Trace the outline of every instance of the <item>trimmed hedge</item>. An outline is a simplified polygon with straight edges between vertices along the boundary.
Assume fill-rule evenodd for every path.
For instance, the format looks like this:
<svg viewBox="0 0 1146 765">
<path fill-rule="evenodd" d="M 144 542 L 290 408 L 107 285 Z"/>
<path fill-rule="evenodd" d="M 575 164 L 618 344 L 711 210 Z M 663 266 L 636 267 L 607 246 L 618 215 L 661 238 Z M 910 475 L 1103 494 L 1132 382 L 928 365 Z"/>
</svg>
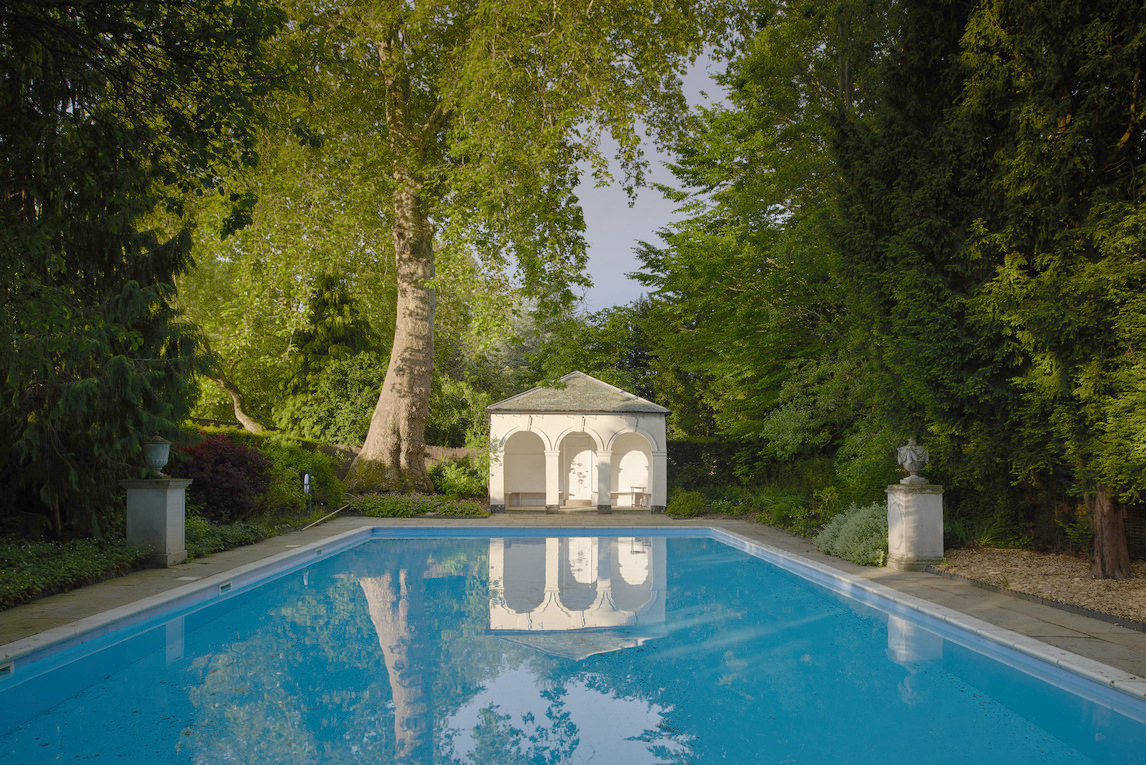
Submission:
<svg viewBox="0 0 1146 765">
<path fill-rule="evenodd" d="M 431 513 L 445 517 L 487 517 L 490 513 L 483 502 L 442 496 L 419 495 L 381 494 L 348 497 L 347 502 L 354 511 L 364 516 L 382 518 L 409 518 L 423 516 Z"/>
<path fill-rule="evenodd" d="M 881 566 L 886 563 L 888 552 L 888 528 L 886 503 L 874 503 L 866 506 L 853 505 L 835 517 L 815 539 L 815 545 L 822 552 L 862 565 Z"/>
</svg>

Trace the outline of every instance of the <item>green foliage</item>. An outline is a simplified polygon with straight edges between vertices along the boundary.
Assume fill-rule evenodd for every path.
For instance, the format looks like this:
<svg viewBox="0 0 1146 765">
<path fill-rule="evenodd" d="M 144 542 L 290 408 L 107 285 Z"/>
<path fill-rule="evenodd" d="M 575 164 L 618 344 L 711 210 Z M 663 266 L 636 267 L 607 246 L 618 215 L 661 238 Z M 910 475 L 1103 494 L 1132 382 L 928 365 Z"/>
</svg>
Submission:
<svg viewBox="0 0 1146 765">
<path fill-rule="evenodd" d="M 275 433 L 251 434 L 244 431 L 209 429 L 188 437 L 195 442 L 178 450 L 189 457 L 173 465 L 169 472 L 195 480 L 188 491 L 188 502 L 213 523 L 259 518 L 262 523 L 274 525 L 296 521 L 305 516 L 307 509 L 302 477 L 305 472 L 311 474 L 311 502 L 331 507 L 341 503 L 343 488 L 331 458 L 317 450 L 317 446 Z"/>
<path fill-rule="evenodd" d="M 444 375 L 437 375 L 432 385 L 430 400 L 430 415 L 426 429 L 426 442 L 433 445 L 457 447 L 485 447 L 489 442 L 488 416 L 485 409 L 495 401 L 489 393 L 478 390 L 469 382 Z"/>
<path fill-rule="evenodd" d="M 815 538 L 816 547 L 822 552 L 862 565 L 881 566 L 885 564 L 888 553 L 888 535 L 887 506 L 883 503 L 875 503 L 865 506 L 853 505 L 832 519 L 826 527 Z"/>
<path fill-rule="evenodd" d="M 192 401 L 193 332 L 175 320 L 173 281 L 189 263 L 190 223 L 179 219 L 183 193 L 206 191 L 226 164 L 253 160 L 251 127 L 255 100 L 274 81 L 262 59 L 262 44 L 280 23 L 281 14 L 258 0 L 44 4 L 19 0 L 0 6 L 0 146 L 0 175 L 6 186 L 0 206 L 0 314 L 5 331 L 0 358 L 0 511 L 11 512 L 10 502 L 44 506 L 58 536 L 72 518 L 111 506 L 117 479 L 138 474 L 139 437 L 152 433 L 171 434 Z M 150 229 L 150 217 L 159 209 L 177 219 L 166 234 Z"/>
<path fill-rule="evenodd" d="M 702 515 L 708 511 L 708 505 L 704 495 L 697 491 L 681 490 L 673 493 L 665 512 L 672 517 L 692 518 Z"/>
<path fill-rule="evenodd" d="M 1027 548 L 1031 546 L 1031 538 L 1022 532 L 1016 520 L 1004 512 L 996 511 L 992 513 L 980 514 L 961 514 L 945 519 L 944 535 L 945 541 L 950 547 Z"/>
<path fill-rule="evenodd" d="M 787 494 L 766 489 L 760 489 L 753 494 L 747 504 L 749 509 L 756 512 L 755 520 L 764 524 L 793 531 L 804 536 L 808 536 L 819 529 L 816 513 L 811 512 L 806 496 Z"/>
<path fill-rule="evenodd" d="M 713 440 L 669 440 L 667 460 L 669 485 L 673 488 L 696 490 L 727 485 L 734 476 L 734 460 L 737 449 L 735 444 Z"/>
<path fill-rule="evenodd" d="M 185 541 L 189 559 L 199 558 L 214 553 L 252 544 L 270 536 L 271 532 L 262 525 L 242 522 L 227 524 L 213 523 L 199 514 L 189 512 L 186 517 Z"/>
<path fill-rule="evenodd" d="M 485 499 L 488 495 L 489 467 L 489 453 L 484 451 L 478 459 L 468 455 L 460 458 L 447 457 L 433 464 L 428 470 L 436 491 L 442 494 L 454 497 Z"/>
<path fill-rule="evenodd" d="M 353 510 L 362 515 L 379 518 L 410 518 L 430 515 L 444 517 L 486 517 L 490 514 L 484 503 L 472 500 L 453 497 L 433 495 L 413 495 L 382 494 L 372 495 L 351 496 L 346 499 Z"/>
<path fill-rule="evenodd" d="M 293 439 L 277 434 L 262 434 L 252 439 L 272 463 L 272 477 L 267 491 L 260 501 L 260 509 L 274 517 L 286 516 L 304 510 L 306 502 L 302 478 L 304 473 L 310 473 L 311 503 L 334 507 L 342 502 L 343 487 L 337 476 L 334 460 L 316 449 L 317 445 Z"/>
<path fill-rule="evenodd" d="M 50 594 L 67 590 L 123 574 L 142 566 L 151 554 L 145 547 L 129 545 L 122 539 L 79 539 L 62 542 L 20 540 L 7 538 L 0 540 L 0 610 Z"/>
<path fill-rule="evenodd" d="M 1067 520 L 1056 519 L 1056 522 L 1063 531 L 1071 549 L 1077 552 L 1082 551 L 1091 551 L 1093 543 L 1095 532 L 1088 513 L 1085 506 L 1080 506 Z"/>
<path fill-rule="evenodd" d="M 376 352 L 366 351 L 350 357 L 330 360 L 311 376 L 312 387 L 283 399 L 274 408 L 274 423 L 285 432 L 298 437 L 333 444 L 360 445 L 365 437 L 386 371 L 386 360 Z"/>
</svg>

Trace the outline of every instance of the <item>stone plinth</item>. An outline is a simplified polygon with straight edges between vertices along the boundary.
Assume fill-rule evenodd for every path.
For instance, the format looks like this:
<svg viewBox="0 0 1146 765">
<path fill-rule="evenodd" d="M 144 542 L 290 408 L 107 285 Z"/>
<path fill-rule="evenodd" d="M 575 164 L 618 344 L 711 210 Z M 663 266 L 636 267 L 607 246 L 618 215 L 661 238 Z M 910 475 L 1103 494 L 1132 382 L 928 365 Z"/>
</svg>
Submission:
<svg viewBox="0 0 1146 765">
<path fill-rule="evenodd" d="M 887 489 L 888 503 L 888 538 L 889 546 L 888 567 L 906 571 L 923 570 L 926 566 L 941 563 L 944 557 L 943 538 L 943 486 L 904 479 L 909 482 L 890 485 Z"/>
<path fill-rule="evenodd" d="M 192 479 L 157 478 L 126 480 L 119 483 L 127 490 L 127 542 L 151 546 L 154 552 L 151 559 L 153 566 L 170 567 L 187 559 L 185 544 L 185 491 Z"/>
</svg>

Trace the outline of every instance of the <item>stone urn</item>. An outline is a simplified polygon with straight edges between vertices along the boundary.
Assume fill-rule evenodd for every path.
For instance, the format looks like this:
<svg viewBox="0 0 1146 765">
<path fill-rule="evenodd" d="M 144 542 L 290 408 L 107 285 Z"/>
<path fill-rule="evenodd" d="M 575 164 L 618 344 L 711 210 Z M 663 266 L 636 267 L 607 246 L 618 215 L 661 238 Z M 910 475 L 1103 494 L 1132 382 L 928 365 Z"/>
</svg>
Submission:
<svg viewBox="0 0 1146 765">
<path fill-rule="evenodd" d="M 171 442 L 156 435 L 152 435 L 143 439 L 141 443 L 144 460 L 153 478 L 166 478 L 161 469 L 166 466 L 169 461 Z"/>
</svg>

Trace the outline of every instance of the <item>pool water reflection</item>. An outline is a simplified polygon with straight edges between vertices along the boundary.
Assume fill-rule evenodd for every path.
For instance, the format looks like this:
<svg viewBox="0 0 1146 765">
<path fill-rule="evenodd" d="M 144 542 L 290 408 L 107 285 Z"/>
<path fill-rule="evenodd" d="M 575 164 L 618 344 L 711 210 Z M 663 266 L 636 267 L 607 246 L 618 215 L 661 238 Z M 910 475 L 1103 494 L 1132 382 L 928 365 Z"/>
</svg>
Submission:
<svg viewBox="0 0 1146 765">
<path fill-rule="evenodd" d="M 85 756 L 150 761 L 489 763 L 528 762 L 881 762 L 1143 762 L 1143 708 L 1088 701 L 1030 674 L 988 659 L 909 618 L 860 604 L 711 539 L 653 536 L 636 537 L 376 539 L 205 608 L 179 615 L 51 674 L 0 686 L 0 748 L 7 762 L 35 762 Z"/>
</svg>

